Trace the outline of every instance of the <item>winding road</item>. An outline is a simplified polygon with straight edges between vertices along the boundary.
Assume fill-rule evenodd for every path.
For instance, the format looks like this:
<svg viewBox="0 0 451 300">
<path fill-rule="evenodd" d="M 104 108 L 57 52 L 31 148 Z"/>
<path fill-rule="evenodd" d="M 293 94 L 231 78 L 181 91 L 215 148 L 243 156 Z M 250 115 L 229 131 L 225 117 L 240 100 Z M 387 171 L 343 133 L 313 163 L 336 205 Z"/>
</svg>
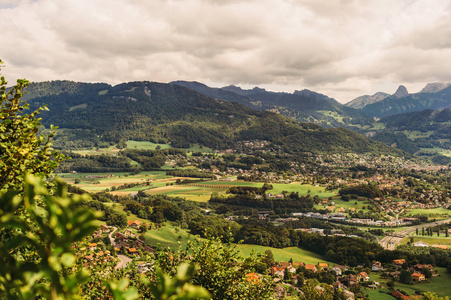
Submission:
<svg viewBox="0 0 451 300">
<path fill-rule="evenodd" d="M 393 236 L 386 236 L 380 240 L 378 240 L 379 244 L 385 249 L 391 250 L 395 250 L 398 245 L 400 245 L 401 241 L 407 236 L 412 233 L 416 231 L 417 227 L 419 229 L 431 227 L 438 225 L 447 223 L 451 222 L 451 219 L 446 219 L 448 220 L 444 220 L 436 222 L 425 224 L 418 225 L 409 227 L 397 232 L 395 232 Z"/>
<path fill-rule="evenodd" d="M 126 267 L 128 263 L 132 261 L 132 259 L 124 255 L 122 255 L 118 254 L 117 256 L 119 260 L 118 264 L 116 265 L 115 269 L 120 269 Z M 108 235 L 112 246 L 114 247 L 115 245 L 115 239 L 113 236 L 113 235 L 118 229 L 117 227 L 113 226 L 109 226 L 109 228 L 113 228 L 113 231 Z"/>
</svg>

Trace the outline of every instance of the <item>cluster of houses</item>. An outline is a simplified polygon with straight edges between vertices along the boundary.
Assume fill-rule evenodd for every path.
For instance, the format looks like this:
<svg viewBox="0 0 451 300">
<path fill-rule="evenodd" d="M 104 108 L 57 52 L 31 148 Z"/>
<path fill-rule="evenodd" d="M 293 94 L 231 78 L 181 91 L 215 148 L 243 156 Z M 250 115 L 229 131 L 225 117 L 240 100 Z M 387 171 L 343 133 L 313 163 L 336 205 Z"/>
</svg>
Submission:
<svg viewBox="0 0 451 300">
<path fill-rule="evenodd" d="M 327 263 L 321 262 L 314 264 L 308 264 L 301 262 L 281 262 L 276 266 L 274 266 L 269 269 L 269 274 L 273 277 L 275 282 L 279 282 L 286 278 L 286 274 L 289 273 L 295 285 L 296 284 L 301 275 L 298 274 L 298 270 L 301 266 L 305 270 L 313 273 L 330 272 L 336 276 L 336 281 L 333 285 L 334 288 L 338 288 L 342 290 L 347 298 L 348 299 L 354 299 L 354 295 L 350 290 L 350 286 L 362 284 L 373 289 L 381 287 L 380 283 L 372 280 L 366 271 L 362 271 L 356 274 L 355 273 L 347 272 L 350 269 L 344 265 L 337 265 L 330 267 Z M 417 282 L 421 282 L 427 279 L 424 270 L 429 270 L 433 276 L 437 276 L 437 271 L 434 270 L 432 265 L 428 264 L 417 264 L 412 266 L 408 269 L 411 273 L 412 281 Z M 406 262 L 404 259 L 396 259 L 391 262 L 391 268 L 399 269 L 396 271 L 388 273 L 391 277 L 396 278 L 402 273 L 398 270 L 404 267 Z M 249 282 L 259 282 L 261 275 L 253 273 L 250 273 L 245 276 Z M 381 271 L 386 271 L 386 269 L 380 262 L 376 261 L 372 265 L 371 270 L 376 272 Z M 417 299 L 415 298 L 400 298 L 403 299 Z"/>
<path fill-rule="evenodd" d="M 401 226 L 412 225 L 411 221 L 403 220 L 385 221 L 379 220 L 365 219 L 355 218 L 347 219 L 347 215 L 340 213 L 334 213 L 324 214 L 313 212 L 303 213 L 297 212 L 299 213 L 293 213 L 290 215 L 297 217 L 304 216 L 302 217 L 307 217 L 324 220 L 333 221 L 338 221 L 345 222 L 358 225 L 375 226 L 384 227 Z"/>
<path fill-rule="evenodd" d="M 411 300 L 418 299 L 422 299 L 424 298 L 420 295 L 410 295 L 412 296 L 405 295 L 401 292 L 397 290 L 394 290 L 391 295 L 397 299 L 404 300 Z"/>
<path fill-rule="evenodd" d="M 145 242 L 137 237 L 132 229 L 138 229 L 142 226 L 147 226 L 149 225 L 138 220 L 128 222 L 128 228 L 124 229 L 123 232 L 117 232 L 115 227 L 104 225 L 102 224 L 98 230 L 93 233 L 93 240 L 107 236 L 109 237 L 110 243 L 114 248 L 117 254 L 122 254 L 132 258 L 142 253 L 153 253 L 154 249 L 146 245 Z M 91 242 L 85 247 L 88 252 L 84 257 L 84 263 L 85 267 L 93 266 L 93 265 L 105 263 L 111 261 L 112 257 L 109 250 L 100 250 L 98 243 Z"/>
<path fill-rule="evenodd" d="M 430 271 L 432 275 L 433 276 L 437 276 L 438 274 L 436 270 L 434 270 L 432 265 L 428 264 L 417 264 L 412 266 L 408 269 L 411 273 L 411 277 L 413 282 L 419 282 L 423 281 L 427 279 L 425 274 L 423 274 L 426 269 Z M 397 259 L 392 261 L 392 265 L 400 269 L 407 262 L 403 259 Z M 393 271 L 395 272 L 390 272 L 389 275 L 394 278 L 398 278 L 401 272 L 399 271 Z"/>
<path fill-rule="evenodd" d="M 81 258 L 83 263 L 83 266 L 85 269 L 94 268 L 97 266 L 104 266 L 105 264 L 110 262 L 114 260 L 113 256 L 111 256 L 110 251 L 106 250 L 100 250 L 97 248 L 98 244 L 96 243 L 90 243 L 85 247 L 81 247 L 83 248 L 78 249 L 79 251 L 84 250 L 83 254 L 87 254 Z"/>
<path fill-rule="evenodd" d="M 329 264 L 322 262 L 315 264 L 308 264 L 301 262 L 295 262 L 291 263 L 287 262 L 282 262 L 275 266 L 270 268 L 269 274 L 273 276 L 275 282 L 282 280 L 285 276 L 287 272 L 291 274 L 294 284 L 296 284 L 301 275 L 296 274 L 299 267 L 303 267 L 306 271 L 314 273 L 329 272 L 333 273 L 337 277 L 337 281 L 333 284 L 333 288 L 340 288 L 348 299 L 354 299 L 354 293 L 348 289 L 353 285 L 359 284 L 370 281 L 370 278 L 367 273 L 362 271 L 357 274 L 352 274 L 344 275 L 345 271 L 347 271 L 349 267 L 342 265 L 336 265 L 330 268 Z M 379 283 L 375 282 L 369 287 L 375 287 L 379 286 Z"/>
<path fill-rule="evenodd" d="M 119 252 L 123 251 L 125 255 L 134 256 L 138 255 L 140 251 L 149 253 L 153 253 L 154 249 L 146 245 L 144 241 L 136 237 L 136 236 L 131 229 L 128 228 L 123 231 L 123 233 L 117 231 L 114 235 L 114 242 L 113 247 L 114 245 L 116 251 Z M 149 225 L 138 220 L 135 221 L 128 221 L 128 227 L 135 228 L 133 229 L 138 229 L 142 226 L 147 226 Z"/>
</svg>

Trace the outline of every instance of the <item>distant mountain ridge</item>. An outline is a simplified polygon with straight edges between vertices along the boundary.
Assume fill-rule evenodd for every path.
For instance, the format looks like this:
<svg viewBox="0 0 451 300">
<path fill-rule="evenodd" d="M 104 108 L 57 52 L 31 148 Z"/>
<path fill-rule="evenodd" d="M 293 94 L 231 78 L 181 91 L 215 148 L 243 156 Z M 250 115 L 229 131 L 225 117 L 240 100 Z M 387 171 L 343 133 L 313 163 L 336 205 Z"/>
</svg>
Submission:
<svg viewBox="0 0 451 300">
<path fill-rule="evenodd" d="M 373 95 L 366 95 L 358 97 L 345 104 L 347 106 L 356 109 L 360 109 L 367 105 L 378 102 L 384 99 L 389 96 L 391 95 L 386 93 L 380 92 L 378 92 Z"/>
<path fill-rule="evenodd" d="M 446 83 L 436 82 L 434 83 L 429 83 L 418 93 L 435 93 L 440 91 L 450 86 L 451 84 L 451 83 Z"/>
<path fill-rule="evenodd" d="M 366 114 L 375 117 L 380 117 L 416 111 L 421 111 L 427 109 L 438 110 L 451 107 L 451 83 L 444 83 L 436 82 L 434 83 L 428 83 L 419 93 L 409 94 L 405 86 L 400 85 L 395 93 L 391 95 L 384 93 L 377 93 L 371 96 L 367 95 L 358 97 L 344 105 L 357 109 Z"/>
<path fill-rule="evenodd" d="M 282 114 L 301 122 L 313 122 L 325 127 L 337 127 L 346 125 L 341 119 L 353 117 L 364 119 L 367 118 L 362 113 L 352 108 L 344 106 L 334 99 L 322 94 L 312 91 L 306 89 L 302 90 L 298 90 L 293 93 L 271 92 L 261 88 L 256 87 L 250 90 L 246 90 L 233 85 L 220 88 L 212 88 L 198 82 L 176 81 L 170 83 L 186 87 L 208 96 L 229 101 L 234 101 L 255 109 L 266 110 Z"/>
<path fill-rule="evenodd" d="M 412 94 L 408 94 L 407 89 L 402 86 L 399 87 L 396 93 L 381 100 L 381 101 L 364 106 L 361 111 L 369 115 L 376 117 L 381 117 L 404 113 L 417 111 L 421 111 L 427 109 L 438 110 L 446 108 L 451 108 L 451 85 L 438 91 L 429 93 L 423 92 Z M 437 85 L 428 85 L 430 86 L 422 90 L 433 90 L 437 89 Z"/>
</svg>

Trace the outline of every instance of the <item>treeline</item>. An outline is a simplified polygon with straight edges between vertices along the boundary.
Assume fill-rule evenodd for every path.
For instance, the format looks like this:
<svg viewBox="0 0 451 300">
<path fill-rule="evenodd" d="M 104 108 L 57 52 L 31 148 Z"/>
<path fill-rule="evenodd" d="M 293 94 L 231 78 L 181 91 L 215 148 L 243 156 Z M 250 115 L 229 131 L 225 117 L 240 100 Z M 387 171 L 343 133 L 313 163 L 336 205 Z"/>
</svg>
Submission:
<svg viewBox="0 0 451 300">
<path fill-rule="evenodd" d="M 213 193 L 209 201 L 211 203 L 223 204 L 265 210 L 272 210 L 276 214 L 280 215 L 295 212 L 304 212 L 311 211 L 314 205 L 314 200 L 310 195 L 304 196 L 299 196 L 299 194 L 294 192 L 281 199 L 276 199 L 264 197 L 260 199 L 247 195 L 240 194 L 231 196 L 223 196 Z"/>
<path fill-rule="evenodd" d="M 81 207 L 87 207 L 95 211 L 99 211 L 104 214 L 100 217 L 100 220 L 105 222 L 111 226 L 125 227 L 127 224 L 127 217 L 124 213 L 119 213 L 109 206 L 105 205 L 104 202 L 109 202 L 111 195 L 103 193 L 93 194 L 87 192 L 75 186 L 69 185 L 68 190 L 69 193 L 82 195 L 83 194 L 87 194 L 93 199 L 88 201 L 83 201 L 75 205 L 74 207 L 80 206 Z"/>
<path fill-rule="evenodd" d="M 59 170 L 62 172 L 66 172 L 75 171 L 84 173 L 107 172 L 123 171 L 128 172 L 132 172 L 136 171 L 136 168 L 132 167 L 129 162 L 127 158 L 121 156 L 99 155 L 81 155 L 73 152 L 69 152 L 66 156 L 71 157 L 65 161 L 60 165 Z"/>
<path fill-rule="evenodd" d="M 270 190 L 274 187 L 271 185 L 266 183 L 265 182 L 261 188 L 254 187 L 240 186 L 235 186 L 228 189 L 226 193 L 230 194 L 241 195 L 264 195 L 266 191 Z"/>
<path fill-rule="evenodd" d="M 174 197 L 170 197 L 163 195 L 153 195 L 149 196 L 140 191 L 134 199 L 125 199 L 120 202 L 124 206 L 124 210 L 129 211 L 143 219 L 147 219 L 155 223 L 163 223 L 167 221 L 172 221 L 178 223 L 183 228 L 187 228 L 190 220 L 196 216 L 202 214 L 202 209 L 196 202 L 185 200 L 184 198 Z"/>
<path fill-rule="evenodd" d="M 345 187 L 339 190 L 339 192 L 340 196 L 349 195 L 355 195 L 363 197 L 371 198 L 382 197 L 383 195 L 382 191 L 376 186 L 375 185 L 367 184 L 361 184 L 357 186 L 353 186 Z"/>
<path fill-rule="evenodd" d="M 206 172 L 201 172 L 194 169 L 178 169 L 176 170 L 170 170 L 166 171 L 166 175 L 168 175 L 176 177 L 187 177 L 202 178 L 206 178 L 210 179 L 214 178 L 213 174 Z"/>
<path fill-rule="evenodd" d="M 173 155 L 179 155 L 186 156 L 186 152 L 184 150 L 173 148 L 168 149 L 150 150 L 126 149 L 121 151 L 122 155 L 131 159 L 141 164 L 141 168 L 144 170 L 151 170 L 160 168 L 164 165 L 166 160 L 168 156 Z"/>
</svg>

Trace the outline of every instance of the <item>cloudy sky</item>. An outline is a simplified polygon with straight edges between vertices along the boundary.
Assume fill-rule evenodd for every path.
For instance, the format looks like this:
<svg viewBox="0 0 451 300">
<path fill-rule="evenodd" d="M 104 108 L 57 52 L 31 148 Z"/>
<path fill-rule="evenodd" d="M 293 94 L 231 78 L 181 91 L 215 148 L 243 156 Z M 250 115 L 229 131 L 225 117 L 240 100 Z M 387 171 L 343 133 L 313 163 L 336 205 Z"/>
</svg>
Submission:
<svg viewBox="0 0 451 300">
<path fill-rule="evenodd" d="M 1 32 L 0 57 L 6 64 L 1 73 L 12 83 L 17 78 L 26 78 L 33 81 L 64 79 L 89 82 L 105 82 L 113 84 L 137 80 L 168 82 L 175 80 L 199 81 L 217 87 L 233 84 L 248 88 L 259 86 L 270 90 L 291 92 L 305 88 L 326 94 L 342 102 L 346 102 L 358 96 L 379 91 L 394 93 L 398 85 L 404 84 L 410 92 L 417 92 L 428 82 L 451 82 L 451 1 L 435 0 L 198 0 L 0 0 L 0 18 Z"/>
</svg>

